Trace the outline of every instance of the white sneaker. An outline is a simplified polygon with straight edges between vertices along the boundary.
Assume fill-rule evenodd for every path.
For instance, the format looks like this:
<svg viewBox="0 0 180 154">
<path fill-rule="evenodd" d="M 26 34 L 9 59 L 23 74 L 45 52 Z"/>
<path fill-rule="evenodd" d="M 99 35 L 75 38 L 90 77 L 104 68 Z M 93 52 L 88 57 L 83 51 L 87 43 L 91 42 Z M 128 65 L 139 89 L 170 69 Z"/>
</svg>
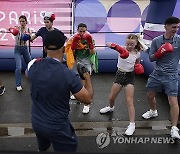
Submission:
<svg viewBox="0 0 180 154">
<path fill-rule="evenodd" d="M 100 110 L 100 113 L 103 113 L 101 114 L 109 112 L 113 112 L 114 108 L 114 105 L 112 108 L 109 106 L 105 107 Z"/>
<path fill-rule="evenodd" d="M 146 119 L 152 118 L 153 117 L 157 117 L 158 115 L 158 114 L 157 110 L 153 111 L 151 108 L 150 110 L 143 114 L 142 117 Z"/>
<path fill-rule="evenodd" d="M 125 130 L 125 135 L 131 136 L 131 134 L 132 136 L 135 130 L 135 123 L 133 124 L 129 124 L 129 125 L 126 131 Z"/>
<path fill-rule="evenodd" d="M 75 100 L 76 99 L 74 95 L 71 95 L 70 99 L 73 100 Z"/>
<path fill-rule="evenodd" d="M 21 90 L 22 92 L 22 87 L 21 86 L 17 86 L 16 89 L 16 90 L 20 92 Z"/>
<path fill-rule="evenodd" d="M 89 113 L 90 109 L 90 106 L 88 105 L 84 105 L 82 113 L 83 112 L 85 114 Z"/>
<path fill-rule="evenodd" d="M 0 86 L 0 96 L 4 94 L 5 90 L 5 87 L 4 86 Z"/>
<path fill-rule="evenodd" d="M 180 136 L 178 132 L 179 130 L 176 126 L 172 126 L 171 131 L 171 136 L 172 138 L 176 138 L 180 139 Z"/>
</svg>

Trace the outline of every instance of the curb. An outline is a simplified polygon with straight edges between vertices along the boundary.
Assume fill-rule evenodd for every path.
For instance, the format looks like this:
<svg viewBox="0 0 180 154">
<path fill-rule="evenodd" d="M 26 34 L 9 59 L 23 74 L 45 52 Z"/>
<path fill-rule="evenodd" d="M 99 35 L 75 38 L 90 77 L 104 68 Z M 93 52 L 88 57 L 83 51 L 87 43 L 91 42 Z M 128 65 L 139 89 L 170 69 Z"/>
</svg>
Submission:
<svg viewBox="0 0 180 154">
<path fill-rule="evenodd" d="M 92 135 L 93 136 L 98 134 L 99 133 L 107 131 L 111 132 L 112 131 L 124 131 L 129 123 L 129 121 L 113 121 L 109 122 L 73 122 L 71 123 L 73 126 L 78 136 L 88 136 Z M 171 127 L 171 123 L 169 120 L 163 121 L 152 121 L 146 120 L 148 121 L 136 121 L 136 129 L 137 134 L 141 134 L 153 133 L 154 135 L 154 131 L 158 130 L 158 133 L 163 134 L 169 132 L 169 130 L 167 130 Z M 14 124 L 0 124 L 0 137 L 9 136 L 20 136 L 25 135 L 34 134 L 31 123 L 18 123 Z"/>
</svg>

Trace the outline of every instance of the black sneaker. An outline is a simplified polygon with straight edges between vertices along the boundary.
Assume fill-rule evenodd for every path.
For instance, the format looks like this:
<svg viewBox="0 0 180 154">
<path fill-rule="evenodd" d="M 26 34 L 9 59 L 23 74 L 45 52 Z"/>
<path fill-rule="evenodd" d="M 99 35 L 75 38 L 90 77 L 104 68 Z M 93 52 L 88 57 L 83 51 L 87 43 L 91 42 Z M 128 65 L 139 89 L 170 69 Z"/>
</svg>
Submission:
<svg viewBox="0 0 180 154">
<path fill-rule="evenodd" d="M 5 90 L 5 88 L 6 87 L 2 86 L 0 88 L 0 96 L 4 94 Z"/>
</svg>

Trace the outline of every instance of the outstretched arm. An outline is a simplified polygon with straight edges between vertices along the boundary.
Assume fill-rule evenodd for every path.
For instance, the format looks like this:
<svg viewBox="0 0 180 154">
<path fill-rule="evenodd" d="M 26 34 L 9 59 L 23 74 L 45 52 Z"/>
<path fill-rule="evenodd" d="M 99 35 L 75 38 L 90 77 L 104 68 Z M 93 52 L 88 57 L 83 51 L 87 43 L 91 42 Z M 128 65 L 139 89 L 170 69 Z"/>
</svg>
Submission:
<svg viewBox="0 0 180 154">
<path fill-rule="evenodd" d="M 128 53 L 127 49 L 124 48 L 119 45 L 118 45 L 114 43 L 109 42 L 105 44 L 107 45 L 106 46 L 117 51 L 119 54 L 120 52 L 120 57 L 124 59 L 128 58 L 129 56 L 129 51 Z"/>
<path fill-rule="evenodd" d="M 32 35 L 30 41 L 32 41 L 38 37 L 36 35 Z"/>
</svg>

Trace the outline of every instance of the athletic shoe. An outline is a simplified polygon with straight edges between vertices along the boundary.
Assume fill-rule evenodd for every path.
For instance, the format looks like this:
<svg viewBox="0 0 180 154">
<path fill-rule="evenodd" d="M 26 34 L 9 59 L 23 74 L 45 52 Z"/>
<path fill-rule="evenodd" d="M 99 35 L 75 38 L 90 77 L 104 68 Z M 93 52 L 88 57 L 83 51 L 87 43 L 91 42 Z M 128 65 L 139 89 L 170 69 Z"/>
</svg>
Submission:
<svg viewBox="0 0 180 154">
<path fill-rule="evenodd" d="M 132 136 L 135 130 L 135 123 L 133 124 L 129 124 L 129 125 L 126 131 L 125 130 L 125 135 L 131 136 L 131 134 Z"/>
<path fill-rule="evenodd" d="M 0 96 L 4 94 L 5 90 L 5 88 L 6 87 L 2 86 L 0 88 Z"/>
<path fill-rule="evenodd" d="M 152 118 L 153 117 L 157 117 L 158 115 L 158 114 L 157 110 L 153 111 L 151 108 L 150 110 L 143 114 L 142 117 L 146 119 Z"/>
<path fill-rule="evenodd" d="M 16 89 L 16 90 L 20 92 L 21 90 L 22 92 L 22 87 L 21 86 L 17 86 Z"/>
<path fill-rule="evenodd" d="M 112 108 L 109 106 L 105 107 L 100 110 L 100 113 L 104 114 L 105 113 L 109 112 L 113 112 L 114 108 L 114 105 Z"/>
<path fill-rule="evenodd" d="M 179 130 L 176 126 L 172 126 L 171 131 L 171 136 L 172 138 L 176 138 L 180 139 L 180 136 L 178 132 Z"/>
<path fill-rule="evenodd" d="M 83 112 L 85 114 L 89 113 L 90 109 L 90 106 L 88 105 L 84 105 L 82 113 Z"/>
<path fill-rule="evenodd" d="M 74 95 L 71 95 L 70 99 L 73 100 L 75 100 L 76 99 Z"/>
</svg>

